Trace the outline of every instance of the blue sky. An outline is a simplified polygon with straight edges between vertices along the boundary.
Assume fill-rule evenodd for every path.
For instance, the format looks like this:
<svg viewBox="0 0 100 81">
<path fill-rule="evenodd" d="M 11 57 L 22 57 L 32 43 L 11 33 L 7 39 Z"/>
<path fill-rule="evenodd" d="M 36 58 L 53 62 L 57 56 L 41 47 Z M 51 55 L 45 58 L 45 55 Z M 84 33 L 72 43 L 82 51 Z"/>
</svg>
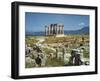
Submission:
<svg viewBox="0 0 100 81">
<path fill-rule="evenodd" d="M 77 30 L 82 28 L 86 26 L 89 26 L 89 16 L 87 15 L 79 15 L 65 14 L 59 14 L 45 13 L 40 13 L 26 12 L 25 15 L 25 31 L 28 32 L 29 32 L 44 31 L 45 29 L 45 25 L 56 24 L 56 23 L 60 23 L 64 24 L 64 30 Z"/>
</svg>

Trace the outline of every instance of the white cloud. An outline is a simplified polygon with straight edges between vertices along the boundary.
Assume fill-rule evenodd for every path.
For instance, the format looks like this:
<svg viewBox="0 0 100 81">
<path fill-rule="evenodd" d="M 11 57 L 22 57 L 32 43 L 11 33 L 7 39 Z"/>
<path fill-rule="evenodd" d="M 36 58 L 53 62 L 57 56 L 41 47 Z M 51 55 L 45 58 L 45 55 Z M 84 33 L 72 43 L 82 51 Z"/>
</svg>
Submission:
<svg viewBox="0 0 100 81">
<path fill-rule="evenodd" d="M 82 22 L 77 25 L 81 26 L 84 26 L 85 24 L 86 23 Z"/>
</svg>

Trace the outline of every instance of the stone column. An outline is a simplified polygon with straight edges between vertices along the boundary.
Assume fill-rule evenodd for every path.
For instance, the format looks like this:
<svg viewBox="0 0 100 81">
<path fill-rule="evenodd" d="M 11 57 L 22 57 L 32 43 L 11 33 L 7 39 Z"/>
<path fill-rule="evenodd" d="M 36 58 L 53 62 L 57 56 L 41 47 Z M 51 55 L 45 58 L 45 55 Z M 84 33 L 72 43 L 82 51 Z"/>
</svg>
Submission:
<svg viewBox="0 0 100 81">
<path fill-rule="evenodd" d="M 54 25 L 54 36 L 56 32 L 55 24 Z"/>
<path fill-rule="evenodd" d="M 61 34 L 63 34 L 63 25 L 61 25 Z"/>
<path fill-rule="evenodd" d="M 59 27 L 59 32 L 58 32 L 60 35 L 60 24 Z"/>
<path fill-rule="evenodd" d="M 54 32 L 55 36 L 57 32 L 56 28 L 57 24 L 54 24 Z"/>
<path fill-rule="evenodd" d="M 58 24 L 56 27 L 56 33 L 58 36 Z"/>
<path fill-rule="evenodd" d="M 47 27 L 47 35 L 49 35 L 49 27 Z"/>
<path fill-rule="evenodd" d="M 57 24 L 56 24 L 55 28 L 56 32 L 55 30 L 57 36 Z"/>
<path fill-rule="evenodd" d="M 49 30 L 50 36 L 52 32 L 51 29 L 51 24 L 50 26 L 50 32 Z"/>
<path fill-rule="evenodd" d="M 64 24 L 63 26 L 63 35 L 64 33 Z"/>
<path fill-rule="evenodd" d="M 58 28 L 57 30 L 58 27 L 56 25 L 56 36 L 58 33 Z"/>
<path fill-rule="evenodd" d="M 54 24 L 52 24 L 52 34 L 54 34 Z"/>
<path fill-rule="evenodd" d="M 60 25 L 60 34 L 62 34 L 62 25 Z"/>
<path fill-rule="evenodd" d="M 61 24 L 60 26 L 60 35 L 61 33 Z"/>
<path fill-rule="evenodd" d="M 48 35 L 50 35 L 50 26 L 48 26 Z"/>
<path fill-rule="evenodd" d="M 61 35 L 62 33 L 62 24 L 60 29 L 61 31 Z"/>
<path fill-rule="evenodd" d="M 58 27 L 58 34 L 60 34 L 60 24 Z"/>
<path fill-rule="evenodd" d="M 52 36 L 53 33 L 53 28 L 51 23 L 50 28 L 51 26 L 51 31 L 50 32 Z"/>
<path fill-rule="evenodd" d="M 47 36 L 48 35 L 47 32 L 47 26 L 45 26 L 45 35 Z"/>
<path fill-rule="evenodd" d="M 49 25 L 49 35 L 51 35 L 51 31 L 50 33 L 51 27 Z"/>
<path fill-rule="evenodd" d="M 62 34 L 64 34 L 64 25 L 62 25 Z"/>
</svg>

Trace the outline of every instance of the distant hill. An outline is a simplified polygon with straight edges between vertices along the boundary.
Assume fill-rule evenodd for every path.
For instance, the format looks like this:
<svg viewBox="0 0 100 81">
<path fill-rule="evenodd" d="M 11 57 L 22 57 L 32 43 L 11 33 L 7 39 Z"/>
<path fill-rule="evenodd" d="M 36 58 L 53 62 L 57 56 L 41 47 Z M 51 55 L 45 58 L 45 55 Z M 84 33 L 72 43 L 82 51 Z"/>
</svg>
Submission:
<svg viewBox="0 0 100 81">
<path fill-rule="evenodd" d="M 72 31 L 68 30 L 70 31 L 66 30 L 64 32 L 64 34 L 89 34 L 89 27 L 83 27 L 82 29 L 76 30 L 70 30 Z"/>
<path fill-rule="evenodd" d="M 71 35 L 76 34 L 89 34 L 89 27 L 83 27 L 82 29 L 76 30 L 65 30 L 64 33 L 65 35 L 69 34 L 73 34 Z M 39 32 L 26 32 L 26 36 L 45 36 L 45 32 L 41 31 L 37 31 Z"/>
</svg>

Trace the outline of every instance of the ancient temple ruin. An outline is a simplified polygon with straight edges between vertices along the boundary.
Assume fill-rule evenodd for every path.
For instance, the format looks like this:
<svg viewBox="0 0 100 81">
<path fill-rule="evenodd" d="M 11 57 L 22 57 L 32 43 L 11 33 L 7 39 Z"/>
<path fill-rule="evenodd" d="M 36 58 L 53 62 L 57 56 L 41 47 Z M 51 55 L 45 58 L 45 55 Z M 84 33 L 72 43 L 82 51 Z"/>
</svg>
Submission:
<svg viewBox="0 0 100 81">
<path fill-rule="evenodd" d="M 62 24 L 51 24 L 49 25 L 45 25 L 45 35 L 48 36 L 53 36 L 53 35 L 58 37 L 63 36 L 64 36 L 64 25 Z"/>
</svg>

